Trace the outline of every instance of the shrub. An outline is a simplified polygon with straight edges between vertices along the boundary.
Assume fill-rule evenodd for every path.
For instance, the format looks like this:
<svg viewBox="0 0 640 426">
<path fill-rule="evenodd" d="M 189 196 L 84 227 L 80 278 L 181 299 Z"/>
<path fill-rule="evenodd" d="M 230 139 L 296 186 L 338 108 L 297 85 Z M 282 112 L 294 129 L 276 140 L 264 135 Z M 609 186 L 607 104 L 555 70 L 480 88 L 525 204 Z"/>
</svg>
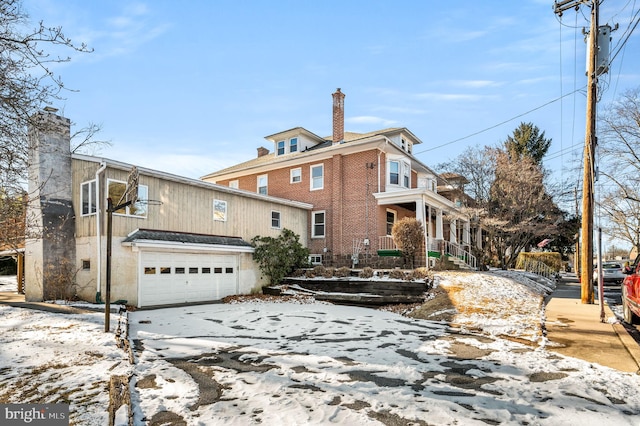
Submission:
<svg viewBox="0 0 640 426">
<path fill-rule="evenodd" d="M 392 279 L 402 279 L 402 280 L 406 279 L 406 275 L 405 272 L 399 269 L 394 269 L 389 272 L 389 278 Z"/>
<path fill-rule="evenodd" d="M 346 277 L 350 276 L 350 268 L 344 266 L 335 270 L 334 275 L 337 277 Z"/>
<path fill-rule="evenodd" d="M 325 278 L 331 278 L 334 276 L 335 268 L 331 267 L 327 267 L 329 268 L 326 268 L 323 274 L 321 275 Z"/>
<path fill-rule="evenodd" d="M 326 272 L 326 268 L 322 265 L 316 265 L 315 267 L 314 265 L 313 272 L 314 276 L 324 276 Z"/>
<path fill-rule="evenodd" d="M 406 217 L 394 223 L 392 230 L 392 235 L 395 243 L 402 252 L 405 259 L 408 263 L 410 268 L 413 268 L 415 256 L 422 248 L 424 240 L 424 231 L 422 223 L 415 218 L 410 217 Z"/>
<path fill-rule="evenodd" d="M 285 228 L 277 238 L 256 236 L 251 241 L 254 248 L 253 258 L 258 264 L 262 273 L 267 277 L 270 285 L 279 284 L 285 276 L 297 268 L 306 267 L 308 263 L 309 250 L 301 245 L 299 241 L 299 236 L 292 231 Z"/>
<path fill-rule="evenodd" d="M 362 278 L 372 278 L 374 274 L 372 273 L 374 272 L 372 268 L 370 267 L 364 267 L 359 273 L 359 277 Z"/>
</svg>

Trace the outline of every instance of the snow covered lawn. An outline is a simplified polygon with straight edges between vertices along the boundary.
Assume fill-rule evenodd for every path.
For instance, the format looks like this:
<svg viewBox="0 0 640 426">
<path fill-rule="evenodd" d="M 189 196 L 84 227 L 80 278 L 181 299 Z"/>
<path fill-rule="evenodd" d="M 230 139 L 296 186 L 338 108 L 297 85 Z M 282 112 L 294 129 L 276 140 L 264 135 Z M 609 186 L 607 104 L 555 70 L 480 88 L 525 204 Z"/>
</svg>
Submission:
<svg viewBox="0 0 640 426">
<path fill-rule="evenodd" d="M 106 424 L 108 400 L 106 389 L 111 374 L 132 374 L 131 387 L 136 424 L 239 425 L 274 425 L 333 424 L 366 425 L 520 424 L 565 425 L 637 424 L 640 413 L 640 377 L 547 351 L 539 326 L 544 317 L 541 301 L 550 286 L 516 275 L 441 273 L 436 286 L 447 291 L 451 323 L 412 318 L 380 310 L 318 303 L 303 299 L 281 303 L 253 301 L 129 312 L 130 337 L 134 345 L 135 365 L 127 365 L 126 354 L 116 347 L 113 334 L 103 332 L 103 314 L 64 315 L 0 306 L 0 402 L 70 402 L 73 424 L 79 425 Z"/>
</svg>

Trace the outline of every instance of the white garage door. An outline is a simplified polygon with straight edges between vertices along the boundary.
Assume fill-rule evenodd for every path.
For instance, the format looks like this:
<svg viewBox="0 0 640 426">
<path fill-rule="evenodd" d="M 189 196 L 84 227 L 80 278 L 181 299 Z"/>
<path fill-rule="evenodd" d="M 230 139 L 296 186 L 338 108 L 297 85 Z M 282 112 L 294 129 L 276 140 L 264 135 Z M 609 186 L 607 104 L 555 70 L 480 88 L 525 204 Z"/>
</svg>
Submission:
<svg viewBox="0 0 640 426">
<path fill-rule="evenodd" d="M 216 300 L 238 293 L 238 255 L 220 255 L 196 253 L 141 252 L 139 306 L 150 306 L 177 303 L 199 302 Z"/>
</svg>

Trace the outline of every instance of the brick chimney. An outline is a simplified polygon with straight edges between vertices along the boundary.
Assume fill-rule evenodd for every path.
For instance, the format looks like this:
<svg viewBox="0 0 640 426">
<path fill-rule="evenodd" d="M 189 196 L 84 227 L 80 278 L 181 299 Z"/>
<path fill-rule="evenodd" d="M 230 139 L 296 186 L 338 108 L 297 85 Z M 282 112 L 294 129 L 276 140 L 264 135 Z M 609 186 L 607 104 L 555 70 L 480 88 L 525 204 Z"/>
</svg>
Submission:
<svg viewBox="0 0 640 426">
<path fill-rule="evenodd" d="M 336 92 L 332 94 L 333 100 L 333 144 L 340 143 L 344 141 L 344 100 L 345 96 L 339 87 Z"/>
<path fill-rule="evenodd" d="M 269 150 L 267 148 L 263 147 L 259 147 L 258 149 L 257 147 L 257 152 L 258 158 L 269 154 Z"/>
</svg>

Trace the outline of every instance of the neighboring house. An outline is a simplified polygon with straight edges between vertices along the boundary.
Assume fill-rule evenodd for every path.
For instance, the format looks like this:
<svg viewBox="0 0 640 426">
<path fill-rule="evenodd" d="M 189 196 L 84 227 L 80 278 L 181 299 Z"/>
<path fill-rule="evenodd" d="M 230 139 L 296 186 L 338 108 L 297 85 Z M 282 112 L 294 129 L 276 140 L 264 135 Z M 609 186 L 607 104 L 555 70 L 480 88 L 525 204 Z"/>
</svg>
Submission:
<svg viewBox="0 0 640 426">
<path fill-rule="evenodd" d="M 56 297 L 61 281 L 75 283 L 74 290 L 82 300 L 103 301 L 108 277 L 110 282 L 110 301 L 125 300 L 127 304 L 138 307 L 217 300 L 229 295 L 249 293 L 260 288 L 263 282 L 257 266 L 252 257 L 253 249 L 249 241 L 256 236 L 278 236 L 284 227 L 300 235 L 302 244 L 307 245 L 307 220 L 311 205 L 213 184 L 144 168 L 138 168 L 138 201 L 111 214 L 112 242 L 108 248 L 108 230 L 107 197 L 118 205 L 132 171 L 132 165 L 103 158 L 70 153 L 69 120 L 56 115 L 52 109 L 39 114 L 38 118 L 49 124 L 50 130 L 42 133 L 32 132 L 33 149 L 28 191 L 36 203 L 30 203 L 28 214 L 33 228 L 30 233 L 37 236 L 26 241 L 25 274 L 26 299 L 32 302 Z M 110 278 L 106 267 L 109 251 L 111 264 Z"/>
<path fill-rule="evenodd" d="M 344 94 L 338 89 L 333 95 L 333 138 L 322 138 L 300 126 L 265 137 L 273 143 L 274 152 L 262 147 L 258 148 L 258 158 L 203 176 L 201 180 L 257 193 L 296 200 L 313 205 L 309 220 L 308 244 L 313 262 L 331 265 L 382 265 L 385 256 L 399 254 L 391 236 L 392 224 L 405 217 L 415 217 L 425 225 L 425 248 L 420 263 L 426 264 L 425 252 L 432 261 L 444 253 L 451 253 L 473 264 L 476 260 L 468 253 L 471 229 L 470 222 L 452 200 L 438 193 L 439 176 L 431 169 L 416 159 L 412 153 L 415 145 L 423 143 L 407 128 L 391 128 L 363 134 L 344 132 Z"/>
</svg>

